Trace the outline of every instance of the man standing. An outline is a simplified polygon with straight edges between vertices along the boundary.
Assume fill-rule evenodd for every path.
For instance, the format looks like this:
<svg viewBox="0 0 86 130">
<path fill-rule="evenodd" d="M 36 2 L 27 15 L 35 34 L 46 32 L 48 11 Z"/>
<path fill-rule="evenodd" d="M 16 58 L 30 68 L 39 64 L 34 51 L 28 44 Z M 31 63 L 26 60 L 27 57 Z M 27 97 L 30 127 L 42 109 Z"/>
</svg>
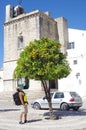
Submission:
<svg viewBox="0 0 86 130">
<path fill-rule="evenodd" d="M 20 100 L 21 102 L 21 111 L 19 124 L 27 123 L 27 119 L 28 107 L 28 103 L 26 95 L 24 91 L 22 91 L 22 89 L 18 87 L 16 90 L 18 91 Z M 23 115 L 24 117 L 24 122 L 22 121 L 23 119 Z"/>
</svg>

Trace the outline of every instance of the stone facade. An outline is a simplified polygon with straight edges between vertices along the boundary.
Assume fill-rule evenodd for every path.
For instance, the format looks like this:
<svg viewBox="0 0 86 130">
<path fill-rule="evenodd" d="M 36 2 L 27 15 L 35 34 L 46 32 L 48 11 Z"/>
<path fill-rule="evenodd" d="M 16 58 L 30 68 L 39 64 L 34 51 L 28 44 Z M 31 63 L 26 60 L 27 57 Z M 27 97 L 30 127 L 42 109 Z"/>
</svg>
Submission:
<svg viewBox="0 0 86 130">
<path fill-rule="evenodd" d="M 67 49 L 68 37 L 68 29 L 67 20 L 63 17 L 59 17 L 61 18 L 56 18 L 55 20 L 57 23 L 57 27 L 58 31 L 57 29 L 58 32 L 59 40 L 62 45 L 62 52 L 65 53 L 66 53 Z"/>
<path fill-rule="evenodd" d="M 62 50 L 65 54 L 68 41 L 68 35 L 67 20 L 64 18 L 63 17 L 55 19 L 51 18 L 49 12 L 44 12 L 46 13 L 41 12 L 38 10 L 28 13 L 24 13 L 22 7 L 18 6 L 14 8 L 10 5 L 7 5 L 6 8 L 6 20 L 4 24 L 4 55 L 3 72 L 3 76 L 4 86 L 5 90 L 11 90 L 17 86 L 17 82 L 14 80 L 13 75 L 14 70 L 16 66 L 16 62 L 19 57 L 19 55 L 20 53 L 29 42 L 35 39 L 39 39 L 42 37 L 46 37 L 57 40 L 58 42 L 59 40 L 62 45 Z M 29 84 L 30 84 L 29 86 L 32 86 L 33 84 L 32 90 L 36 86 L 39 86 L 38 89 L 41 88 L 41 83 L 37 81 L 30 81 Z M 34 83 L 33 82 L 35 82 L 35 86 Z M 19 12 L 17 11 L 21 11 Z M 32 87 L 28 87 L 30 88 Z M 21 12 L 22 11 L 22 14 Z"/>
<path fill-rule="evenodd" d="M 3 69 L 0 69 L 0 91 L 1 93 L 4 89 L 3 84 Z"/>
</svg>

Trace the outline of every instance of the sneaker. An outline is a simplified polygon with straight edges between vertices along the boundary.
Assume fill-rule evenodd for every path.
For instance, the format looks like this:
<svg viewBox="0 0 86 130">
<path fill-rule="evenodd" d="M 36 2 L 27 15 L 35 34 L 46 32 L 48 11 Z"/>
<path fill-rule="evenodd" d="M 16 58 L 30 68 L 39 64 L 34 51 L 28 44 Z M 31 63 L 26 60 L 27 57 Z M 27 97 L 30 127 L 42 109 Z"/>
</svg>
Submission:
<svg viewBox="0 0 86 130">
<path fill-rule="evenodd" d="M 21 122 L 20 120 L 19 124 L 23 124 L 22 120 Z"/>
<path fill-rule="evenodd" d="M 27 123 L 29 121 L 25 120 L 24 123 Z"/>
</svg>

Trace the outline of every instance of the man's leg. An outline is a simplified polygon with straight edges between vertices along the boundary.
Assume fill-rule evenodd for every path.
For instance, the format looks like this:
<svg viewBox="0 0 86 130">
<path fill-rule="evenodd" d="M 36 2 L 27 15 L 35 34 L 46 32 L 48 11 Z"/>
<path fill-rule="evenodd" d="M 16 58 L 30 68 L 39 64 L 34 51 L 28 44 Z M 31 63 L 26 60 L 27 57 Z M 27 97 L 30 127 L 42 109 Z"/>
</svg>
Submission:
<svg viewBox="0 0 86 130">
<path fill-rule="evenodd" d="M 19 124 L 20 124 L 24 123 L 22 121 L 24 112 L 24 108 L 25 107 L 21 106 L 21 111 L 20 116 L 20 120 Z"/>
<path fill-rule="evenodd" d="M 27 114 L 24 114 L 24 123 L 28 122 L 27 121 Z"/>
<path fill-rule="evenodd" d="M 23 124 L 22 120 L 23 116 L 23 113 L 21 113 L 20 116 L 20 120 L 19 124 Z"/>
<path fill-rule="evenodd" d="M 27 121 L 27 117 L 28 109 L 28 105 L 26 103 L 25 110 L 24 119 L 24 123 L 28 122 Z"/>
</svg>

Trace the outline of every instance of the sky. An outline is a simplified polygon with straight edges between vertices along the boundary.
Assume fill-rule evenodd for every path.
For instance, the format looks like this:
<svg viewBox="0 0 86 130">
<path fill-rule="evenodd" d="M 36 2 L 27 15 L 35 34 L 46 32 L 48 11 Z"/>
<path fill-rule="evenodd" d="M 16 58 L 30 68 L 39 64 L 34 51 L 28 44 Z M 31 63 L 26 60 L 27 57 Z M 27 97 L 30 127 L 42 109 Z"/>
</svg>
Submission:
<svg viewBox="0 0 86 130">
<path fill-rule="evenodd" d="M 21 6 L 25 9 L 23 10 L 27 13 L 31 12 L 35 10 L 41 10 L 39 11 L 44 12 L 49 11 L 51 15 L 52 18 L 65 17 L 68 21 L 68 28 L 70 28 L 82 30 L 86 30 L 86 0 L 0 0 L 0 68 L 4 67 L 3 66 L 4 52 L 4 26 L 5 18 L 6 12 L 5 14 L 6 6 L 6 5 L 10 5 L 9 4 L 15 7 L 15 6 L 19 5 L 19 1 L 22 1 Z"/>
</svg>

